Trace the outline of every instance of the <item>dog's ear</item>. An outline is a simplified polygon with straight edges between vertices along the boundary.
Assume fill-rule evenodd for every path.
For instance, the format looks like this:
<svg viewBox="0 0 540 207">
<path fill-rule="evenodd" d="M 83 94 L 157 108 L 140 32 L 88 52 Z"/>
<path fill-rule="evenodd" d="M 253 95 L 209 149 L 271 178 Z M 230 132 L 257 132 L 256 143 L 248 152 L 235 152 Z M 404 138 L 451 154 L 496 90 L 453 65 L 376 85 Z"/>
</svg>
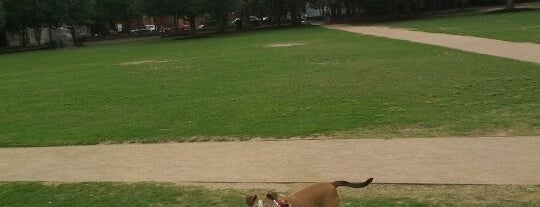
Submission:
<svg viewBox="0 0 540 207">
<path fill-rule="evenodd" d="M 279 197 L 277 192 L 274 191 L 269 193 L 265 196 L 269 199 L 272 200 L 278 200 L 278 196 Z"/>
<path fill-rule="evenodd" d="M 257 198 L 257 196 L 255 195 L 251 196 L 247 196 L 246 199 L 245 197 L 246 203 L 249 207 L 252 207 L 255 202 Z"/>
</svg>

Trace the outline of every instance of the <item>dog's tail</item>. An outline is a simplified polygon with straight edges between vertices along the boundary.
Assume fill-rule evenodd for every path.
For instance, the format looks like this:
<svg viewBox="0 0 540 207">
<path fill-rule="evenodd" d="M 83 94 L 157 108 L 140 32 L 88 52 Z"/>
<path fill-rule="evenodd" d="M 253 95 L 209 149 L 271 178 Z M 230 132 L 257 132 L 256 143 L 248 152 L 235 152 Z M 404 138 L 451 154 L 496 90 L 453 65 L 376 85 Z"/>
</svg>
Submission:
<svg viewBox="0 0 540 207">
<path fill-rule="evenodd" d="M 371 183 L 372 183 L 373 179 L 374 178 L 370 178 L 364 182 L 360 183 L 353 183 L 346 181 L 337 181 L 332 183 L 332 185 L 336 187 L 344 187 L 359 188 L 363 188 L 367 186 Z"/>
</svg>

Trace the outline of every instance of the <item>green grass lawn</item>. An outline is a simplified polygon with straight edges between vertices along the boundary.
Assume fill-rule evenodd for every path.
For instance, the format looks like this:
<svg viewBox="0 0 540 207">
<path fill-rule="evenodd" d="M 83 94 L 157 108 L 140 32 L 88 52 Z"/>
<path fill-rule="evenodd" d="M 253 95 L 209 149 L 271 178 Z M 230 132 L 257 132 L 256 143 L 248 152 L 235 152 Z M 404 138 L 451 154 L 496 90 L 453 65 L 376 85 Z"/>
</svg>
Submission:
<svg viewBox="0 0 540 207">
<path fill-rule="evenodd" d="M 237 34 L 204 39 L 182 40 L 161 39 L 118 44 L 98 45 L 69 50 L 43 51 L 4 55 L 0 56 L 0 146 L 30 146 L 92 144 L 104 142 L 136 142 L 201 140 L 212 138 L 290 137 L 323 134 L 327 135 L 365 137 L 376 136 L 472 136 L 481 135 L 540 135 L 540 65 L 527 63 L 395 40 L 364 36 L 314 27 Z M 266 46 L 274 43 L 299 43 L 304 45 L 271 48 Z"/>
<path fill-rule="evenodd" d="M 55 206 L 59 207 L 64 206 L 76 207 L 93 206 L 122 206 L 143 207 L 148 206 L 223 207 L 244 207 L 244 195 L 250 195 L 257 194 L 262 196 L 269 191 L 261 190 L 213 190 L 197 187 L 185 187 L 169 184 L 143 183 L 128 184 L 116 183 L 86 183 L 64 184 L 18 183 L 0 183 L 0 199 L 2 206 L 17 207 L 29 206 L 38 207 Z M 476 206 L 502 206 L 506 207 L 519 206 L 540 206 L 540 187 L 536 186 L 418 186 L 396 185 L 373 185 L 367 188 L 359 190 L 341 189 L 343 207 L 358 207 L 365 206 L 376 207 L 399 206 L 445 206 L 449 207 Z"/>
<path fill-rule="evenodd" d="M 527 42 L 540 43 L 540 15 L 540 10 L 528 11 L 511 13 L 491 14 L 476 14 L 460 16 L 454 16 L 435 18 L 430 18 L 406 21 L 399 21 L 384 23 L 388 26 L 410 28 L 416 30 L 431 32 L 444 33 L 463 35 L 484 37 L 488 38 L 520 42 Z"/>
</svg>

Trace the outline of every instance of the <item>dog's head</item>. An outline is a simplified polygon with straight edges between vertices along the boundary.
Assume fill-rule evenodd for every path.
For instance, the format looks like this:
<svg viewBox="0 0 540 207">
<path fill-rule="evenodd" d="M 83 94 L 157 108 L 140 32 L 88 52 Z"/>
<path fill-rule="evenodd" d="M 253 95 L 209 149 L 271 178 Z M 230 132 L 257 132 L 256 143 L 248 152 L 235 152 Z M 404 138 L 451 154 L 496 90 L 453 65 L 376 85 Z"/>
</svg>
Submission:
<svg viewBox="0 0 540 207">
<path fill-rule="evenodd" d="M 281 207 L 282 205 L 277 202 L 278 198 L 278 193 L 276 192 L 270 192 L 263 198 L 258 197 L 257 195 L 249 196 L 246 197 L 246 204 L 250 207 Z"/>
</svg>

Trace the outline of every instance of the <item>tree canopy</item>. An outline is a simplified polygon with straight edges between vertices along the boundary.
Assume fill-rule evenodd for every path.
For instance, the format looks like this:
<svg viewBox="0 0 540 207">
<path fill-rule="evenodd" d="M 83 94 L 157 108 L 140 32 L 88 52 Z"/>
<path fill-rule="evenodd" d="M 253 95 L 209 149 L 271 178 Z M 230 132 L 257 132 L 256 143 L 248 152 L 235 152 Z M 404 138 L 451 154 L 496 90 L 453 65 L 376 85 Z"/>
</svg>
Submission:
<svg viewBox="0 0 540 207">
<path fill-rule="evenodd" d="M 4 25 L 7 19 L 7 27 L 16 28 L 43 25 L 79 24 L 89 24 L 95 22 L 119 22 L 137 18 L 144 14 L 154 16 L 162 16 L 169 15 L 189 19 L 206 14 L 212 15 L 222 30 L 227 21 L 226 15 L 234 12 L 245 15 L 270 16 L 275 22 L 288 17 L 294 25 L 305 9 L 305 4 L 309 3 L 320 8 L 330 8 L 332 16 L 341 17 L 343 12 L 349 15 L 364 11 L 370 13 L 380 13 L 393 14 L 417 12 L 442 9 L 462 7 L 466 5 L 474 5 L 500 3 L 507 3 L 508 7 L 513 6 L 513 0 L 380 0 L 0 0 L 0 25 Z"/>
<path fill-rule="evenodd" d="M 94 20 L 99 22 L 102 21 L 118 22 L 136 18 L 142 15 L 143 5 L 142 7 L 141 1 L 133 0 L 134 1 L 126 0 L 95 0 L 93 21 Z"/>
<path fill-rule="evenodd" d="M 218 32 L 223 32 L 230 21 L 231 14 L 246 20 L 252 18 L 249 16 L 267 17 L 272 25 L 287 22 L 297 26 L 306 10 L 306 3 L 321 9 L 326 9 L 325 14 L 330 15 L 334 19 L 356 19 L 360 14 L 367 15 L 388 15 L 395 16 L 403 14 L 414 14 L 429 11 L 463 8 L 467 6 L 473 6 L 487 4 L 506 4 L 510 9 L 516 0 L 0 0 L 0 28 L 4 27 L 7 31 L 20 32 L 32 27 L 35 31 L 45 27 L 58 27 L 64 24 L 72 26 L 83 25 L 106 25 L 102 28 L 107 29 L 115 23 L 126 22 L 137 19 L 145 15 L 149 16 L 162 17 L 166 16 L 173 17 L 175 21 L 181 18 L 190 23 L 190 31 L 196 32 L 195 20 L 199 17 L 204 17 L 215 23 Z M 245 28 L 249 28 L 251 21 L 243 21 Z"/>
<path fill-rule="evenodd" d="M 3 29 L 5 25 L 6 21 L 5 16 L 5 10 L 3 5 L 3 1 L 1 0 L 0 0 L 0 29 Z"/>
<path fill-rule="evenodd" d="M 3 0 L 5 4 L 7 25 L 6 24 L 8 30 L 19 30 L 28 27 L 32 28 L 42 26 L 59 26 L 63 24 L 80 24 L 80 25 L 92 23 L 91 15 L 94 10 L 94 0 Z"/>
</svg>

